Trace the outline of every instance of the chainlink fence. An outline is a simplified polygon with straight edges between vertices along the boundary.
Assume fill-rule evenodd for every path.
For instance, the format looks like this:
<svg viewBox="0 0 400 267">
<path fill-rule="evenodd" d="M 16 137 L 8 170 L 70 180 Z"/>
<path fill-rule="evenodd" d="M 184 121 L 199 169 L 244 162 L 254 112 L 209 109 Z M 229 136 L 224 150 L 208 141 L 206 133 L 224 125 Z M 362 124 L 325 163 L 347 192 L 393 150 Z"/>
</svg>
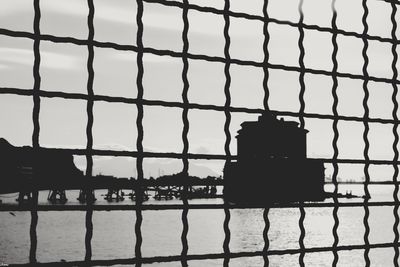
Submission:
<svg viewBox="0 0 400 267">
<path fill-rule="evenodd" d="M 366 0 L 362 0 L 363 14 L 362 21 L 363 29 L 361 33 L 342 30 L 337 27 L 337 11 L 335 7 L 335 0 L 332 0 L 332 18 L 330 27 L 304 24 L 303 0 L 301 0 L 298 8 L 300 19 L 297 23 L 271 18 L 267 12 L 268 0 L 264 1 L 263 16 L 230 11 L 230 0 L 225 0 L 223 10 L 191 4 L 187 0 L 179 1 L 155 0 L 136 0 L 137 8 L 136 21 L 137 27 L 136 44 L 122 44 L 95 40 L 94 16 L 96 7 L 94 0 L 87 0 L 88 10 L 87 20 L 88 34 L 87 39 L 55 36 L 41 33 L 40 25 L 41 17 L 40 0 L 33 0 L 34 13 L 33 32 L 16 31 L 0 28 L 0 35 L 17 38 L 27 38 L 33 40 L 34 64 L 33 68 L 34 84 L 32 89 L 12 88 L 0 88 L 0 93 L 27 96 L 31 96 L 34 102 L 32 119 L 34 127 L 32 138 L 33 150 L 43 149 L 39 143 L 40 128 L 39 119 L 41 99 L 46 98 L 78 99 L 86 101 L 87 122 L 86 131 L 86 149 L 51 148 L 54 150 L 63 150 L 78 155 L 84 155 L 87 161 L 86 176 L 91 178 L 93 170 L 93 156 L 123 156 L 136 158 L 137 182 L 134 187 L 137 194 L 142 194 L 144 182 L 143 158 L 168 158 L 181 159 L 183 164 L 183 173 L 188 175 L 189 159 L 222 160 L 230 161 L 236 159 L 230 150 L 232 138 L 230 133 L 231 113 L 238 112 L 253 114 L 259 114 L 267 110 L 277 115 L 299 118 L 301 128 L 305 126 L 305 118 L 332 121 L 332 129 L 334 136 L 332 142 L 333 158 L 321 158 L 326 164 L 332 164 L 333 168 L 332 182 L 334 186 L 334 192 L 338 194 L 338 178 L 339 164 L 363 164 L 365 179 L 363 183 L 365 196 L 369 195 L 369 184 L 390 184 L 394 186 L 393 201 L 374 202 L 367 199 L 354 202 L 340 202 L 335 196 L 332 202 L 310 203 L 275 204 L 268 206 L 244 206 L 228 204 L 191 204 L 184 197 L 181 204 L 165 204 L 151 205 L 138 201 L 133 205 L 103 205 L 99 204 L 75 205 L 41 205 L 37 204 L 38 192 L 34 193 L 35 204 L 31 207 L 19 206 L 0 206 L 0 211 L 14 211 L 27 210 L 31 212 L 30 242 L 30 263 L 36 263 L 38 211 L 86 211 L 85 259 L 72 262 L 60 262 L 40 263 L 44 265 L 90 265 L 141 264 L 159 262 L 180 262 L 182 266 L 187 266 L 189 260 L 222 259 L 227 267 L 231 258 L 262 256 L 266 267 L 269 265 L 269 256 L 276 255 L 296 254 L 300 266 L 304 266 L 305 253 L 324 252 L 332 252 L 334 257 L 331 265 L 336 266 L 339 260 L 339 251 L 360 250 L 364 251 L 365 266 L 370 266 L 369 250 L 376 248 L 393 248 L 394 252 L 393 264 L 399 267 L 399 212 L 399 182 L 397 178 L 399 172 L 398 131 L 398 86 L 400 82 L 396 66 L 398 62 L 397 47 L 399 43 L 396 35 L 397 25 L 396 18 L 398 2 L 386 0 L 386 4 L 392 8 L 391 18 L 392 26 L 390 38 L 369 35 L 367 19 L 369 12 Z M 87 48 L 88 53 L 87 64 L 87 94 L 47 91 L 41 90 L 41 81 L 40 68 L 41 58 L 40 45 L 42 41 L 70 44 Z M 102 260 L 92 260 L 92 249 L 91 242 L 94 226 L 92 222 L 93 211 L 129 210 L 136 213 L 135 231 L 136 239 L 134 258 Z M 136 126 L 138 134 L 135 151 L 122 151 L 93 149 L 93 104 L 98 101 L 135 105 L 137 109 Z M 95 55 L 94 48 L 108 48 L 121 51 L 130 51 L 136 53 L 137 72 L 136 81 L 138 95 L 134 98 L 120 97 L 95 94 L 93 88 L 94 73 L 93 62 Z M 149 210 L 182 210 L 182 231 L 181 238 L 182 250 L 180 255 L 143 257 L 141 252 L 143 212 Z M 183 150 L 179 153 L 145 151 L 143 147 L 144 128 L 142 124 L 145 106 L 172 107 L 181 109 L 183 126 L 182 135 Z M 182 12 L 183 29 L 182 34 L 183 47 L 181 51 L 162 50 L 143 46 L 143 27 L 144 2 L 179 8 Z M 178 102 L 144 99 L 144 90 L 143 81 L 144 69 L 143 58 L 145 54 L 174 57 L 182 60 L 182 102 Z M 205 254 L 188 254 L 188 212 L 194 209 L 223 209 L 225 214 L 223 226 L 225 237 L 223 244 L 223 253 Z M 189 153 L 189 144 L 188 135 L 190 124 L 188 113 L 191 109 L 219 111 L 225 115 L 224 131 L 225 135 L 224 155 Z M 224 87 L 225 101 L 224 106 L 190 103 L 188 96 L 190 85 L 188 77 L 189 60 L 193 60 L 224 63 L 225 83 Z M 188 18 L 189 9 L 222 17 L 224 21 L 223 37 L 225 41 L 223 57 L 190 53 L 188 33 L 190 25 Z M 248 252 L 230 252 L 231 233 L 229 226 L 232 209 L 251 209 L 263 207 L 265 226 L 263 236 L 265 244 L 263 250 Z M 230 89 L 231 81 L 230 69 L 232 65 L 251 66 L 262 69 L 264 74 L 263 85 L 264 92 L 263 109 L 258 109 L 232 106 Z M 259 61 L 241 60 L 230 57 L 230 18 L 238 18 L 262 22 L 264 38 L 263 47 L 264 58 Z M 301 211 L 298 223 L 300 232 L 298 249 L 270 250 L 268 232 L 270 224 L 268 216 L 270 209 L 297 208 Z M 299 73 L 300 92 L 298 98 L 300 105 L 298 112 L 279 110 L 270 110 L 268 103 L 270 93 L 268 82 L 271 69 Z M 300 53 L 297 66 L 291 66 L 269 63 L 270 55 L 268 45 L 271 37 L 267 27 L 272 24 L 284 25 L 297 29 L 299 34 L 298 45 Z M 307 215 L 306 210 L 311 207 L 333 207 L 334 225 L 332 231 L 334 241 L 330 247 L 306 247 L 304 242 L 306 235 L 304 222 Z M 333 50 L 331 57 L 333 69 L 329 71 L 307 68 L 304 63 L 305 54 L 304 39 L 306 30 L 330 33 Z M 333 98 L 332 115 L 305 112 L 306 73 L 326 76 L 332 79 L 331 93 Z M 340 207 L 364 207 L 364 243 L 360 245 L 339 245 L 338 229 L 340 224 L 338 213 Z M 338 78 L 348 78 L 362 81 L 364 96 L 363 101 L 364 115 L 360 117 L 338 115 L 339 98 L 337 93 Z M 338 140 L 340 135 L 338 128 L 339 121 L 362 122 L 364 127 L 363 138 L 364 144 L 363 159 L 347 159 L 339 158 Z M 342 35 L 354 37 L 363 41 L 363 62 L 362 75 L 339 72 L 337 56 L 339 48 L 337 38 Z M 370 228 L 369 223 L 370 208 L 383 206 L 393 207 L 393 241 L 386 243 L 371 243 L 369 239 Z M 391 125 L 394 138 L 392 160 L 382 160 L 370 159 L 369 155 L 370 141 L 368 137 L 370 123 Z M 385 83 L 392 87 L 393 119 L 371 118 L 368 104 L 369 96 L 369 85 L 371 81 Z M 392 78 L 375 77 L 368 74 L 369 59 L 367 53 L 370 40 L 390 44 L 393 58 L 391 67 L 393 74 Z M 368 168 L 372 165 L 388 165 L 393 167 L 394 172 L 392 181 L 377 182 L 371 181 Z"/>
</svg>

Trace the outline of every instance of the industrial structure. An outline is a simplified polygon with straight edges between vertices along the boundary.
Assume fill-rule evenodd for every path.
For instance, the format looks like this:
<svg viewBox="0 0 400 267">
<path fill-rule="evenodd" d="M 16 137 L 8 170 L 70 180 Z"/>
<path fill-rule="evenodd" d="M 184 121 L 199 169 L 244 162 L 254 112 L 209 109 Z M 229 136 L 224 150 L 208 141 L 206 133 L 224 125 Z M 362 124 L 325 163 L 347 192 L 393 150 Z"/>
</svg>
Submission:
<svg viewBox="0 0 400 267">
<path fill-rule="evenodd" d="M 224 196 L 227 201 L 238 203 L 247 203 L 284 202 L 312 200 L 320 200 L 324 198 L 324 166 L 321 160 L 307 159 L 306 138 L 307 130 L 299 127 L 297 122 L 280 120 L 270 113 L 265 113 L 259 117 L 257 121 L 243 122 L 237 136 L 237 143 L 238 153 L 236 161 L 228 161 L 224 168 Z"/>
<path fill-rule="evenodd" d="M 20 192 L 17 201 L 21 204 L 26 203 L 31 201 L 33 191 L 50 189 L 48 200 L 53 203 L 64 203 L 68 200 L 65 195 L 65 189 L 73 186 L 78 187 L 83 181 L 83 173 L 75 165 L 73 161 L 73 156 L 70 152 L 47 149 L 41 149 L 36 151 L 31 147 L 27 146 L 19 147 L 15 147 L 2 138 L 0 138 L 0 168 L 1 172 L 0 183 L 0 193 Z"/>
</svg>

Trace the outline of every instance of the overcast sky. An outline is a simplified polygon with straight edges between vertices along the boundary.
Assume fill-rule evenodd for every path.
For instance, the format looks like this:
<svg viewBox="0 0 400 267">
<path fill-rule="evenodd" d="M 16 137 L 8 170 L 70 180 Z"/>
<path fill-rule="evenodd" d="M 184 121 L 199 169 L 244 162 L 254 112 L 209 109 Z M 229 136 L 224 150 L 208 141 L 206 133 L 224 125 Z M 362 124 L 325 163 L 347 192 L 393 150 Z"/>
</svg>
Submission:
<svg viewBox="0 0 400 267">
<path fill-rule="evenodd" d="M 87 73 L 87 48 L 70 44 L 57 44 L 42 40 L 40 44 L 41 60 L 41 90 L 86 93 Z M 40 145 L 47 147 L 86 147 L 86 101 L 41 98 L 40 123 Z M 128 150 L 136 150 L 136 105 L 96 102 L 94 106 L 94 148 Z M 136 98 L 136 53 L 95 47 L 94 66 L 95 73 L 94 94 Z M 136 0 L 95 0 L 95 40 L 136 45 Z M 182 59 L 144 54 L 144 99 L 182 102 Z M 143 42 L 145 47 L 182 51 L 182 9 L 150 3 L 144 3 L 144 25 Z M 183 147 L 181 137 L 182 127 L 181 108 L 144 107 L 144 151 L 181 152 Z M 70 36 L 82 39 L 87 38 L 87 3 L 83 0 L 41 0 L 41 33 L 59 36 Z M 0 87 L 33 89 L 33 40 L 0 36 Z M 1 94 L 0 99 L 0 135 L 15 145 L 31 145 L 33 97 L 27 97 Z M 189 59 L 189 102 L 224 106 L 224 64 Z M 225 119 L 224 112 L 190 110 L 189 151 L 195 153 L 223 154 L 225 139 L 223 128 Z M 189 10 L 189 53 L 224 57 L 223 16 Z M 230 34 L 231 38 L 230 54 L 232 58 L 262 62 L 263 58 L 263 23 L 259 21 L 231 18 Z M 232 107 L 262 108 L 264 94 L 262 85 L 263 73 L 261 68 L 233 65 L 230 69 L 232 80 L 231 89 Z M 269 81 L 270 94 L 269 105 L 274 110 L 297 112 L 300 107 L 298 73 L 271 69 Z M 289 26 L 271 23 L 268 28 L 270 35 L 269 51 L 271 63 L 299 66 L 298 30 Z M 306 74 L 305 111 L 311 113 L 332 114 L 332 77 Z M 305 29 L 305 65 L 310 68 L 330 71 L 332 67 L 331 56 L 332 51 L 331 34 Z M 0 0 L 0 28 L 33 32 L 33 0 Z M 332 120 L 306 119 L 306 127 L 308 131 L 308 157 L 332 157 Z M 339 78 L 339 114 L 363 117 L 363 97 L 362 80 Z M 339 72 L 362 74 L 362 40 L 347 36 L 338 36 L 338 51 Z M 363 124 L 356 122 L 340 122 L 339 158 L 363 158 Z M 363 29 L 361 0 L 336 0 L 338 28 L 361 33 Z M 382 83 L 370 82 L 370 117 L 392 119 L 392 86 Z M 391 45 L 369 40 L 369 75 L 391 79 Z M 371 142 L 370 159 L 392 159 L 392 126 L 371 123 L 369 138 Z M 369 0 L 369 35 L 391 37 L 390 4 L 378 0 Z M 330 0 L 304 0 L 304 23 L 330 27 L 332 15 Z M 298 0 L 270 0 L 268 11 L 271 18 L 298 22 Z M 156 175 L 155 170 L 164 169 L 168 172 L 178 172 L 182 166 L 178 160 L 160 160 L 145 160 L 145 175 Z M 263 0 L 231 0 L 231 10 L 262 15 Z M 132 160 L 122 158 L 96 171 L 125 170 L 123 175 L 131 175 L 135 165 Z M 205 164 L 214 173 L 221 174 L 223 162 L 191 161 L 191 171 L 194 175 Z M 234 138 L 241 122 L 256 119 L 257 115 L 232 113 L 231 133 Z M 224 4 L 222 0 L 192 0 L 191 3 L 222 9 Z M 363 177 L 362 166 L 349 166 L 341 166 L 342 170 L 358 169 L 341 176 Z M 379 180 L 383 173 L 390 175 L 390 166 L 384 167 L 372 167 L 371 172 L 379 169 L 375 177 Z M 236 141 L 233 137 L 231 145 L 232 154 L 236 154 Z M 110 162 L 110 158 L 101 158 L 94 163 L 103 162 Z"/>
</svg>

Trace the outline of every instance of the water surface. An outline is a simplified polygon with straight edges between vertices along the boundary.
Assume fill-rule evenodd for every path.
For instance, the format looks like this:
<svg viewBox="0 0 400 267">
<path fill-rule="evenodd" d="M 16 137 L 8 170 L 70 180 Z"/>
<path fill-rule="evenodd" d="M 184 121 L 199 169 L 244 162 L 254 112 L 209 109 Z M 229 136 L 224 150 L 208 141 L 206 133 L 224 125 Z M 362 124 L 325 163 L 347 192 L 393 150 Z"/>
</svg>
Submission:
<svg viewBox="0 0 400 267">
<path fill-rule="evenodd" d="M 39 221 L 37 229 L 38 241 L 37 258 L 39 262 L 83 260 L 85 251 L 84 241 L 85 233 L 85 211 L 46 211 L 39 213 Z M 92 241 L 93 259 L 110 259 L 134 257 L 135 236 L 134 229 L 136 219 L 134 211 L 95 211 L 93 215 L 93 224 L 94 228 Z M 142 233 L 143 237 L 142 254 L 146 257 L 156 256 L 179 255 L 182 249 L 181 240 L 182 223 L 181 218 L 182 210 L 165 210 L 163 211 L 143 211 Z M 223 253 L 224 236 L 223 223 L 225 217 L 224 210 L 190 210 L 188 215 L 189 229 L 188 236 L 189 254 Z M 0 212 L 0 263 L 28 263 L 29 243 L 30 212 Z M 260 251 L 264 248 L 263 231 L 265 226 L 262 209 L 231 209 L 231 219 L 229 225 L 231 233 L 230 250 L 234 252 L 251 251 Z M 298 208 L 288 208 L 280 209 L 274 208 L 269 211 L 270 228 L 268 234 L 271 250 L 278 250 L 299 248 L 300 229 L 298 223 L 301 214 Z M 332 213 L 334 208 L 306 208 L 305 228 L 306 234 L 304 242 L 306 247 L 330 247 L 333 243 L 332 228 L 334 224 Z M 338 231 L 339 237 L 339 245 L 355 245 L 364 244 L 363 207 L 340 207 L 338 214 L 340 222 Z M 369 207 L 370 243 L 393 243 L 394 237 L 392 228 L 394 223 L 393 206 L 385 207 Z M 394 248 L 383 248 L 373 249 L 369 253 L 372 266 L 393 266 Z M 339 251 L 339 266 L 365 266 L 363 250 Z M 332 266 L 333 252 L 322 253 L 307 253 L 304 260 L 307 266 Z M 372 197 L 371 201 L 392 201 L 393 186 L 371 185 L 370 189 Z M 298 266 L 298 254 L 293 255 L 269 256 L 270 266 Z M 231 259 L 230 266 L 263 266 L 263 257 Z M 189 261 L 189 266 L 221 266 L 224 260 L 203 260 L 201 261 Z M 350 189 L 354 194 L 363 195 L 363 185 L 344 185 L 339 188 L 343 193 Z M 67 191 L 68 204 L 76 204 L 77 191 Z M 204 199 L 202 200 L 192 200 L 191 203 L 222 203 L 222 199 Z M 151 199 L 148 204 L 171 204 L 182 203 L 178 200 L 158 201 Z M 0 196 L 4 203 L 14 201 L 15 194 Z M 105 191 L 96 191 L 98 205 L 108 203 L 100 197 Z M 179 262 L 152 264 L 150 266 L 180 266 Z M 47 192 L 40 192 L 40 202 L 46 203 Z M 362 199 L 341 199 L 341 201 L 362 201 Z M 126 198 L 121 204 L 134 203 Z M 332 188 L 328 185 L 327 190 Z"/>
</svg>

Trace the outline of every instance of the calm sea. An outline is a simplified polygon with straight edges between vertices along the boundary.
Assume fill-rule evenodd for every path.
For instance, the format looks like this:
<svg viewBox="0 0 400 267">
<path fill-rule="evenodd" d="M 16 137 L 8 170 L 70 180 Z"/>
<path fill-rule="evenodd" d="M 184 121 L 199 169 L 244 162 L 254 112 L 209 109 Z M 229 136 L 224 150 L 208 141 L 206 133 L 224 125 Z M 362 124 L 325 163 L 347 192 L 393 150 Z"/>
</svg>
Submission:
<svg viewBox="0 0 400 267">
<path fill-rule="evenodd" d="M 51 211 L 47 212 L 39 212 L 39 221 L 37 229 L 38 239 L 37 260 L 41 262 L 84 259 L 85 212 L 75 211 Z M 110 259 L 134 257 L 135 233 L 134 234 L 135 211 L 96 211 L 93 215 L 94 232 L 92 241 L 93 259 Z M 182 229 L 181 215 L 182 211 L 176 210 L 166 211 L 144 211 L 142 229 L 143 239 L 142 252 L 143 256 L 180 255 L 182 247 L 180 238 Z M 188 215 L 189 225 L 188 241 L 190 254 L 222 253 L 224 237 L 223 224 L 225 215 L 223 210 L 190 210 Z M 0 212 L 0 263 L 27 263 L 29 252 L 29 236 L 30 212 Z M 264 245 L 262 234 L 264 229 L 263 209 L 245 209 L 243 210 L 231 210 L 230 228 L 231 232 L 230 251 L 235 252 L 262 250 Z M 294 207 L 284 209 L 271 209 L 269 213 L 270 224 L 269 237 L 271 251 L 299 247 L 298 241 L 300 234 L 298 223 L 300 212 Z M 333 242 L 332 228 L 334 223 L 332 215 L 333 208 L 306 208 L 305 226 L 306 230 L 305 247 L 331 246 Z M 364 209 L 360 207 L 340 207 L 338 214 L 340 222 L 338 231 L 339 237 L 339 245 L 352 245 L 363 244 L 364 229 L 363 224 Z M 370 243 L 385 243 L 394 241 L 393 226 L 394 222 L 393 207 L 370 207 L 369 223 L 371 230 L 369 237 Z M 394 248 L 381 248 L 370 250 L 371 266 L 393 266 Z M 363 254 L 363 249 L 339 252 L 339 266 L 365 266 Z M 333 258 L 331 251 L 321 253 L 307 253 L 304 259 L 306 266 L 331 266 Z M 392 201 L 393 186 L 385 185 L 369 185 L 372 197 L 371 201 Z M 269 256 L 270 266 L 298 266 L 298 255 L 285 255 L 283 256 Z M 230 266 L 264 266 L 262 257 L 231 259 Z M 203 260 L 201 261 L 189 261 L 189 266 L 222 266 L 222 260 Z M 354 194 L 363 195 L 363 185 L 342 185 L 338 189 L 344 193 L 349 190 Z M 67 191 L 68 204 L 77 203 L 76 198 L 79 191 Z M 192 200 L 191 203 L 222 203 L 222 199 L 204 199 L 202 200 Z M 15 201 L 15 194 L 0 195 L 3 203 Z M 150 199 L 147 203 L 151 204 L 162 203 L 182 203 L 178 200 L 158 201 Z M 107 203 L 101 195 L 105 191 L 95 191 L 99 204 Z M 180 266 L 179 262 L 172 263 L 152 264 L 150 266 Z M 47 192 L 40 192 L 40 201 L 46 203 Z M 339 201 L 362 201 L 362 199 L 342 199 Z M 126 198 L 122 203 L 126 204 L 132 201 Z M 327 186 L 326 191 L 332 190 L 332 186 Z"/>
</svg>

